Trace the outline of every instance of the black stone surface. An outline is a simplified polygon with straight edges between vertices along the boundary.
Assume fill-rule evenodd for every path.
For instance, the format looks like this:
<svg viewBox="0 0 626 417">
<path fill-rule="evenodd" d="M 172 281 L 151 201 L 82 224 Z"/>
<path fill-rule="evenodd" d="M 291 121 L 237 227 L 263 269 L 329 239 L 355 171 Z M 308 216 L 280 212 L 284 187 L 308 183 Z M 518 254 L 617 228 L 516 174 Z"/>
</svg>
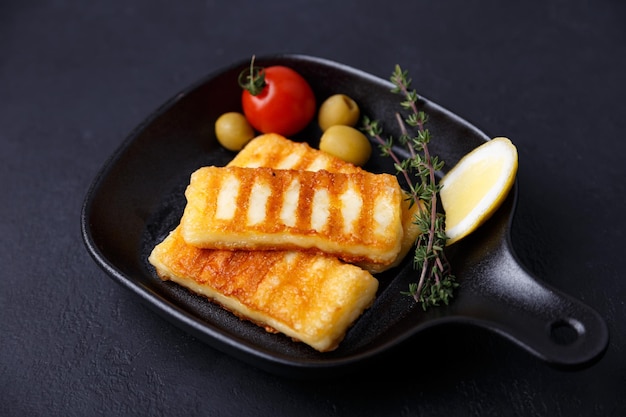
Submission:
<svg viewBox="0 0 626 417">
<path fill-rule="evenodd" d="M 626 370 L 624 216 L 626 209 L 624 152 L 626 73 L 626 9 L 620 1 L 530 1 L 517 4 L 485 0 L 473 1 L 382 2 L 280 1 L 261 3 L 205 1 L 24 1 L 7 0 L 0 4 L 0 231 L 2 238 L 0 286 L 0 414 L 8 416 L 242 416 L 620 416 L 626 414 Z M 394 354 L 353 374 L 328 381 L 294 380 L 267 373 L 214 349 L 162 319 L 104 273 L 87 253 L 80 234 L 81 205 L 95 175 L 128 134 L 163 102 L 206 75 L 251 55 L 299 53 L 335 60 L 385 78 L 398 62 L 410 72 L 418 92 L 474 123 L 491 136 L 510 136 L 519 150 L 519 197 L 511 238 L 519 259 L 534 275 L 596 309 L 606 321 L 611 337 L 606 354 L 591 366 L 576 370 L 554 369 L 497 335 L 458 325 L 434 328 L 403 344 Z"/>
</svg>

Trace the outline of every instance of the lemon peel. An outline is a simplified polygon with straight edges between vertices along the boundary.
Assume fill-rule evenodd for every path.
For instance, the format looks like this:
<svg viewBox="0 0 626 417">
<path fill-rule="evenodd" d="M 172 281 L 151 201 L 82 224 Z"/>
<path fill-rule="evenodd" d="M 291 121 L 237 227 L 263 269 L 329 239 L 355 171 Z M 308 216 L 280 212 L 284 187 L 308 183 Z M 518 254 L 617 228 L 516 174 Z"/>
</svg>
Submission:
<svg viewBox="0 0 626 417">
<path fill-rule="evenodd" d="M 518 155 L 516 146 L 507 137 L 497 137 L 479 146 L 464 156 L 440 181 L 441 188 L 440 193 L 441 202 L 446 216 L 446 225 L 447 245 L 451 245 L 470 234 L 480 226 L 497 210 L 508 194 L 514 183 L 518 167 Z"/>
</svg>

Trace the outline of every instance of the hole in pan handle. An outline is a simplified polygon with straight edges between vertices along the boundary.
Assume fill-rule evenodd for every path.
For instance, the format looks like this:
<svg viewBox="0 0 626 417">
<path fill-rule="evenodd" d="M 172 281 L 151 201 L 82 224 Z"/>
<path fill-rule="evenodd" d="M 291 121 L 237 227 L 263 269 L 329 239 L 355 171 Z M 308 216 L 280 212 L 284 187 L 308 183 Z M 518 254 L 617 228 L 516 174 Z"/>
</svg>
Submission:
<svg viewBox="0 0 626 417">
<path fill-rule="evenodd" d="M 578 300 L 542 282 L 524 269 L 513 252 L 509 236 L 510 221 L 517 196 L 512 193 L 495 215 L 472 236 L 463 249 L 459 249 L 455 261 L 459 276 L 466 277 L 462 284 L 464 290 L 455 301 L 457 312 L 471 323 L 487 328 L 507 338 L 534 355 L 557 367 L 579 367 L 588 365 L 600 358 L 608 346 L 609 335 L 606 323 L 595 310 Z"/>
</svg>

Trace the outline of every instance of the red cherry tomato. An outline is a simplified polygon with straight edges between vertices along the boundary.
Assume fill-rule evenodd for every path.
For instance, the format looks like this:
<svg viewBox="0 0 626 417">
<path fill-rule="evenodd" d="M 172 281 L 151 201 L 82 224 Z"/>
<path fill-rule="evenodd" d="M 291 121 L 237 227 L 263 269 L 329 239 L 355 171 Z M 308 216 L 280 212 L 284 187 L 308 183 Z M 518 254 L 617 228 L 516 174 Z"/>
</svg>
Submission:
<svg viewBox="0 0 626 417">
<path fill-rule="evenodd" d="M 282 66 L 272 66 L 265 68 L 254 67 L 252 60 L 251 69 L 241 74 L 239 82 L 244 89 L 242 96 L 242 104 L 243 112 L 250 124 L 258 131 L 262 133 L 276 133 L 287 137 L 295 134 L 304 129 L 312 120 L 316 111 L 316 100 L 312 89 L 306 80 L 298 73 L 292 69 Z"/>
</svg>

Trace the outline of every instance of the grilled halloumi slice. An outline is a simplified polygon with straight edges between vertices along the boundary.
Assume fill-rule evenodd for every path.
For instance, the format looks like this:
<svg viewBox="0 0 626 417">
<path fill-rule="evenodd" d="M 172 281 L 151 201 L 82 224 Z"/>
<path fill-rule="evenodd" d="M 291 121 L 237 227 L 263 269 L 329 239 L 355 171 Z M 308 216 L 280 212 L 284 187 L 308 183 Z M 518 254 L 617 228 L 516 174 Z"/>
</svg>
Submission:
<svg viewBox="0 0 626 417">
<path fill-rule="evenodd" d="M 378 281 L 369 273 L 356 266 L 343 263 L 334 257 L 296 251 L 236 251 L 201 249 L 185 243 L 178 226 L 166 239 L 155 247 L 148 258 L 162 280 L 170 280 L 212 300 L 241 318 L 249 320 L 263 327 L 270 332 L 280 332 L 294 339 L 305 343 L 322 352 L 334 350 L 345 336 L 347 330 L 373 301 L 378 287 Z"/>
<path fill-rule="evenodd" d="M 367 172 L 361 168 L 322 151 L 312 148 L 307 143 L 293 141 L 274 133 L 259 135 L 253 139 L 229 162 L 228 166 L 255 167 L 268 167 L 276 169 L 287 169 L 311 171 L 325 170 L 330 172 L 347 173 Z"/>
<path fill-rule="evenodd" d="M 354 173 L 363 172 L 363 169 L 324 152 L 313 148 L 306 143 L 293 141 L 274 133 L 268 133 L 254 138 L 232 159 L 228 166 L 255 167 L 269 167 L 277 169 L 294 169 L 312 171 L 324 170 L 341 173 Z M 405 257 L 413 246 L 420 232 L 419 227 L 415 224 L 414 220 L 421 206 L 417 204 L 411 206 L 408 201 L 404 200 L 401 208 L 403 235 L 400 250 L 394 262 L 387 265 L 368 262 L 355 262 L 361 267 L 373 273 L 379 273 L 399 264 Z"/>
<path fill-rule="evenodd" d="M 402 193 L 396 177 L 388 174 L 356 173 L 331 173 L 325 170 L 316 171 L 284 170 L 268 168 L 244 168 L 231 166 L 227 167 L 203 167 L 193 173 L 185 194 L 187 202 L 181 221 L 182 236 L 188 244 L 202 248 L 252 250 L 315 250 L 336 256 L 348 262 L 368 262 L 385 265 L 392 263 L 400 251 L 403 234 L 401 209 Z"/>
</svg>

